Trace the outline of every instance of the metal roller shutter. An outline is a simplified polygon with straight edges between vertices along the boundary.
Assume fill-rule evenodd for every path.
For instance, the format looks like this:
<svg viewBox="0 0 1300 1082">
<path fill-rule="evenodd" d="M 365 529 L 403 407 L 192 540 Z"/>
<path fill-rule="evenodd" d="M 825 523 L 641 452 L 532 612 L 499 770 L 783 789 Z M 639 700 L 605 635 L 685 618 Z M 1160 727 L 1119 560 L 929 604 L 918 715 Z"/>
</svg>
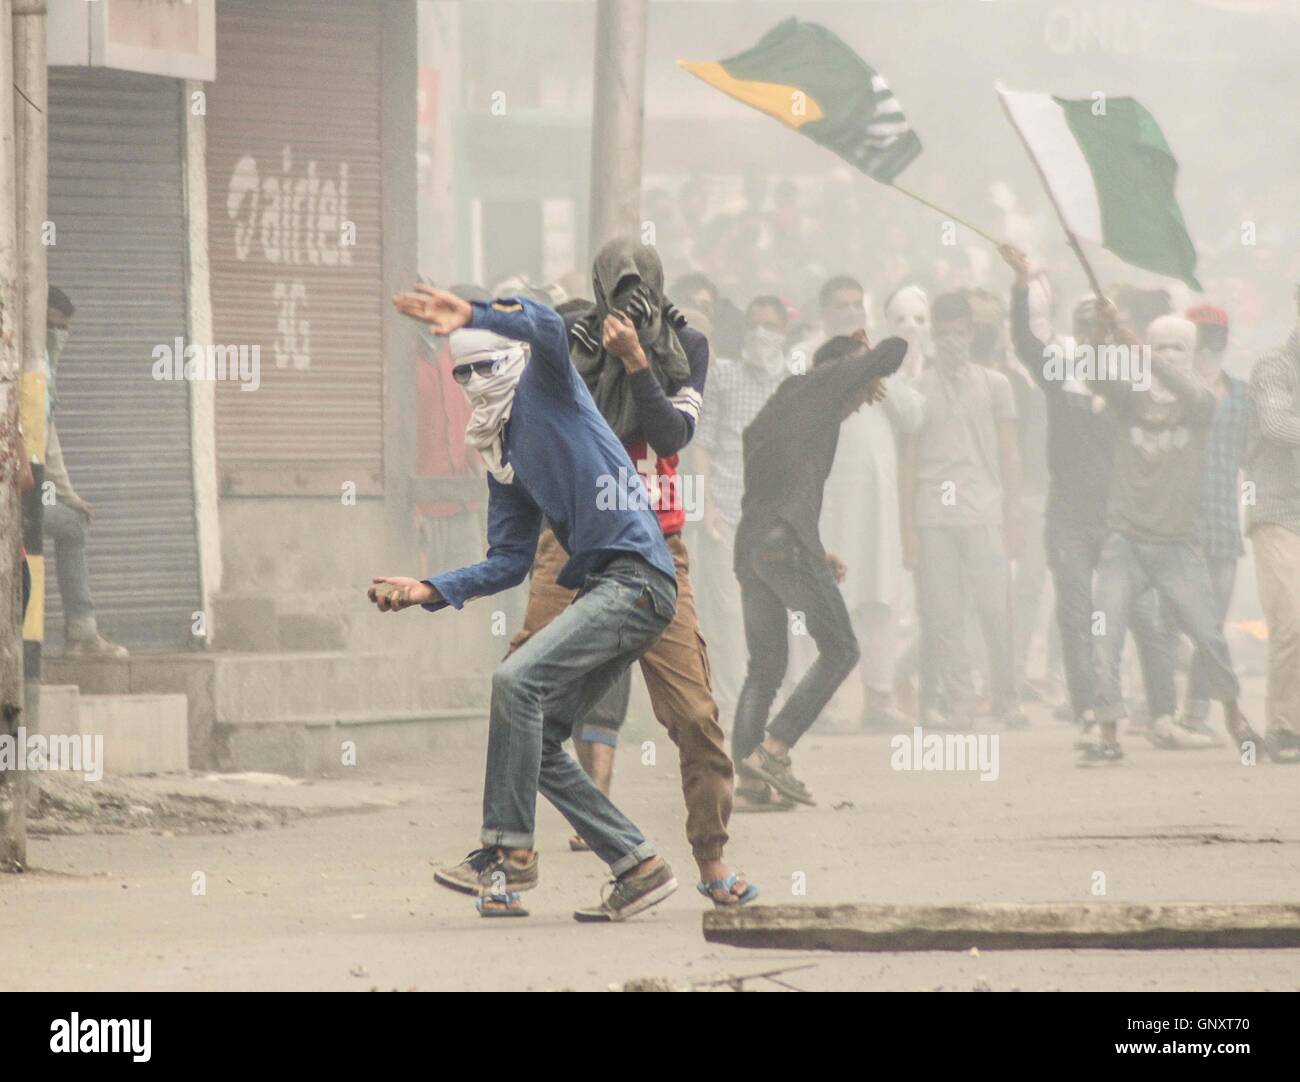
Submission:
<svg viewBox="0 0 1300 1082">
<path fill-rule="evenodd" d="M 97 509 L 87 548 L 91 587 L 102 633 L 133 648 L 171 649 L 193 645 L 192 614 L 201 607 L 191 452 L 189 389 L 184 381 L 155 382 L 153 350 L 187 334 L 186 283 L 187 258 L 180 86 L 175 80 L 117 72 L 53 69 L 49 79 L 49 215 L 58 233 L 48 252 L 50 281 L 67 291 L 77 310 L 58 374 L 59 405 L 54 416 L 73 486 Z M 51 581 L 47 594 L 54 627 L 62 627 L 61 600 Z"/>
<path fill-rule="evenodd" d="M 381 10 L 374 0 L 225 0 L 217 6 L 217 77 L 208 102 L 209 227 L 214 333 L 219 344 L 260 348 L 260 388 L 251 393 L 229 382 L 217 387 L 218 465 L 223 495 L 337 495 L 348 480 L 360 495 L 382 492 L 382 411 L 380 89 Z"/>
</svg>

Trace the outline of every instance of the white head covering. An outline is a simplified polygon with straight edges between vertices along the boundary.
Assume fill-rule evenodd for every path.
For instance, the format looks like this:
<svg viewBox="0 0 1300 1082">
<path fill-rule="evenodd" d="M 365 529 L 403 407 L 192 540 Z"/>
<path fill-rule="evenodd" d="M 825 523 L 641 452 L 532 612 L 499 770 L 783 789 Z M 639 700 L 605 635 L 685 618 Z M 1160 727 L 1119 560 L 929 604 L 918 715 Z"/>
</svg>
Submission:
<svg viewBox="0 0 1300 1082">
<path fill-rule="evenodd" d="M 897 290 L 885 300 L 884 312 L 889 332 L 903 338 L 908 344 L 906 370 L 914 377 L 919 374 L 925 361 L 933 355 L 933 345 L 930 332 L 930 304 L 927 292 L 920 286 L 914 283 L 905 285 Z"/>
<path fill-rule="evenodd" d="M 464 328 L 452 332 L 448 340 L 454 366 L 483 361 L 493 361 L 491 373 L 473 373 L 464 388 L 473 410 L 466 431 L 466 443 L 478 450 L 493 477 L 501 483 L 511 484 L 514 474 L 513 466 L 503 461 L 502 431 L 511 413 L 516 388 L 528 358 L 527 343 L 515 341 L 482 329 Z"/>
</svg>

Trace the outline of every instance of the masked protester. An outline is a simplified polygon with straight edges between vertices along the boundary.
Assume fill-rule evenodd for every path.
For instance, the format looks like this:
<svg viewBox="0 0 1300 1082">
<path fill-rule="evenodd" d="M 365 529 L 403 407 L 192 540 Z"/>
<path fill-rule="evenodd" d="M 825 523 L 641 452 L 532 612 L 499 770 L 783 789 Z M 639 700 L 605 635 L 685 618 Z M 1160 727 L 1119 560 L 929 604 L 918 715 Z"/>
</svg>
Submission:
<svg viewBox="0 0 1300 1082">
<path fill-rule="evenodd" d="M 1228 375 L 1223 366 L 1229 331 L 1228 313 L 1214 306 L 1202 305 L 1188 309 L 1187 318 L 1194 324 L 1196 335 L 1193 365 L 1196 376 L 1215 394 L 1216 405 L 1202 458 L 1200 504 L 1197 526 L 1198 543 L 1209 571 L 1218 626 L 1223 629 L 1235 587 L 1238 560 L 1244 553 L 1239 517 L 1240 477 L 1247 447 L 1249 407 L 1246 383 Z M 1207 723 L 1210 709 L 1210 664 L 1202 653 L 1195 654 L 1191 665 L 1183 709 L 1183 725 L 1218 742 Z"/>
<path fill-rule="evenodd" d="M 908 344 L 907 374 L 914 380 L 919 375 L 934 352 L 930 332 L 930 304 L 928 294 L 919 285 L 909 284 L 901 287 L 887 297 L 883 306 L 885 319 L 889 333 L 904 339 Z"/>
<path fill-rule="evenodd" d="M 863 706 L 854 714 L 832 702 L 828 724 L 846 732 L 864 729 L 896 731 L 908 722 L 893 706 L 894 663 L 898 650 L 896 619 L 906 590 L 901 551 L 898 497 L 898 441 L 917 431 L 924 418 L 924 399 L 902 371 L 890 380 L 890 393 L 878 409 L 857 410 L 841 424 L 835 461 L 825 485 L 820 524 L 821 538 L 828 551 L 843 559 L 847 571 L 840 589 L 862 652 L 858 668 Z M 844 328 L 847 334 L 865 337 L 865 296 L 857 280 L 842 275 L 823 285 L 819 299 L 823 329 Z"/>
<path fill-rule="evenodd" d="M 1001 298 L 984 289 L 972 289 L 965 292 L 977 322 L 972 356 L 975 362 L 1000 372 L 1010 382 L 1016 403 L 1018 447 L 1022 469 L 1021 486 L 1024 541 L 1022 555 L 1015 561 L 1012 608 L 1012 635 L 1016 685 L 1022 701 L 1042 700 L 1027 678 L 1027 659 L 1039 627 L 1042 596 L 1047 577 L 1046 553 L 1043 542 L 1044 513 L 1048 479 L 1046 448 L 1046 408 L 1040 388 L 1026 375 L 1008 345 L 1006 304 Z"/>
<path fill-rule="evenodd" d="M 664 297 L 662 268 L 654 248 L 615 238 L 599 250 L 593 268 L 594 306 L 571 323 L 569 337 L 571 357 L 598 409 L 620 440 L 640 475 L 674 564 L 678 593 L 676 615 L 664 634 L 639 658 L 654 713 L 677 747 L 687 815 L 686 831 L 700 872 L 699 891 L 719 906 L 743 904 L 757 898 L 757 889 L 732 871 L 723 858 L 733 800 L 733 773 L 711 688 L 709 655 L 699 628 L 687 549 L 682 534 L 687 515 L 687 491 L 678 470 L 680 452 L 694 436 L 709 364 L 708 339 L 690 328 Z M 575 749 L 599 789 L 607 794 L 612 783 L 613 755 L 629 702 L 631 673 L 626 673 L 575 730 Z M 557 577 L 564 555 L 555 535 L 547 529 L 538 544 L 523 627 L 511 643 L 518 650 L 566 611 L 572 599 L 571 589 Z M 579 848 L 583 840 L 575 836 L 570 845 Z"/>
<path fill-rule="evenodd" d="M 489 470 L 488 551 L 484 561 L 423 580 L 376 577 L 368 596 L 384 612 L 419 604 L 434 612 L 510 588 L 528 575 L 544 518 L 568 558 L 557 580 L 579 594 L 566 611 L 501 663 L 493 677 L 480 847 L 459 864 L 440 869 L 434 879 L 447 888 L 476 895 L 484 917 L 526 915 L 518 895 L 540 881 L 534 835 L 537 793 L 544 793 L 616 877 L 601 903 L 574 913 L 579 921 L 621 921 L 660 902 L 678 886 L 669 867 L 633 823 L 608 800 L 562 747 L 574 724 L 671 623 L 679 601 L 674 565 L 640 480 L 569 360 L 564 324 L 552 310 L 524 298 L 472 304 L 448 292 L 424 286 L 393 298 L 400 311 L 451 337 L 452 371 L 471 403 L 472 417 L 466 436 Z"/>
<path fill-rule="evenodd" d="M 65 630 L 65 657 L 123 659 L 129 655 L 127 649 L 100 634 L 90 589 L 86 555 L 87 534 L 94 518 L 94 507 L 75 491 L 66 466 L 54 417 L 60 400 L 58 378 L 60 362 L 70 335 L 75 308 L 61 288 L 50 286 L 48 296 L 46 354 L 46 404 L 47 426 L 45 480 L 54 485 L 55 503 L 42 509 L 43 534 L 53 543 L 58 586 L 64 610 Z"/>
<path fill-rule="evenodd" d="M 741 587 L 748 663 L 733 730 L 733 751 L 740 783 L 755 801 L 815 803 L 806 785 L 794 774 L 790 753 L 858 663 L 860 651 L 838 583 L 844 576 L 844 563 L 824 548 L 820 534 L 824 487 L 836 456 L 841 424 L 864 404 L 879 403 L 884 397 L 883 380 L 901 365 L 906 347 L 900 339 L 890 339 L 872 350 L 860 338 L 834 337 L 816 353 L 812 370 L 784 381 L 744 432 L 744 493 L 735 544 L 735 571 Z M 770 712 L 789 664 L 789 613 L 800 613 L 819 655 L 773 719 Z"/>
<path fill-rule="evenodd" d="M 1266 748 L 1275 761 L 1300 760 L 1300 318 L 1284 344 L 1260 357 L 1251 372 L 1249 438 L 1245 472 L 1254 487 L 1255 502 L 1249 507 L 1247 528 L 1254 552 L 1259 593 L 1269 634 L 1266 712 L 1267 718 Z M 1300 317 L 1300 286 L 1296 292 L 1297 313 Z"/>
<path fill-rule="evenodd" d="M 790 372 L 785 343 L 789 322 L 788 308 L 778 296 L 757 296 L 746 309 L 746 326 L 740 358 L 716 357 L 710 365 L 708 405 L 702 412 L 694 446 L 701 474 L 704 505 L 702 527 L 693 543 L 701 571 L 696 577 L 703 623 L 710 629 L 710 655 L 714 691 L 722 713 L 734 712 L 745 670 L 745 652 L 740 601 L 732 565 L 735 531 L 740 518 L 743 487 L 743 432 Z M 736 811 L 750 810 L 744 792 L 737 794 Z"/>
<path fill-rule="evenodd" d="M 988 655 L 989 697 L 993 714 L 1006 728 L 1026 727 L 1015 684 L 1009 623 L 1010 561 L 1019 558 L 1024 543 L 1016 401 L 1007 376 L 973 362 L 976 322 L 967 296 L 950 292 L 935 299 L 931 312 L 935 358 L 917 383 L 925 402 L 925 423 L 903 443 L 899 488 L 905 565 L 915 571 L 920 637 L 920 703 L 923 723 L 935 728 L 970 728 L 977 711 L 965 635 L 969 608 L 979 621 Z"/>
<path fill-rule="evenodd" d="M 1003 246 L 1001 253 L 1016 275 L 1011 294 L 1010 337 L 1021 364 L 1043 392 L 1047 416 L 1047 462 L 1049 479 L 1045 515 L 1044 542 L 1055 589 L 1057 621 L 1071 714 L 1078 731 L 1075 747 L 1087 761 L 1108 761 L 1119 751 L 1098 741 L 1097 729 L 1098 680 L 1093 655 L 1093 580 L 1107 534 L 1106 518 L 1115 446 L 1120 438 L 1120 420 L 1088 378 L 1090 359 L 1098 358 L 1112 337 L 1102 307 L 1091 295 L 1076 303 L 1073 314 L 1073 336 L 1053 336 L 1043 297 L 1047 291 L 1040 276 L 1032 276 L 1026 254 L 1012 246 Z M 1155 592 L 1149 590 L 1134 600 L 1130 620 L 1144 680 L 1149 723 L 1163 725 L 1178 709 L 1174 679 L 1176 643 L 1163 621 Z"/>
<path fill-rule="evenodd" d="M 1103 631 L 1095 637 L 1094 657 L 1098 674 L 1097 717 L 1101 732 L 1098 748 L 1085 754 L 1118 757 L 1115 722 L 1126 713 L 1119 680 L 1122 652 L 1133 602 L 1151 587 L 1201 654 L 1206 691 L 1224 704 L 1225 720 L 1235 744 L 1258 743 L 1238 706 L 1240 688 L 1217 615 L 1210 575 L 1197 541 L 1202 455 L 1216 409 L 1216 396 L 1193 373 L 1196 327 L 1181 316 L 1161 316 L 1149 325 L 1150 371 L 1140 361 L 1142 354 L 1132 336 L 1121 336 L 1119 344 L 1126 347 L 1118 371 L 1093 372 L 1092 385 L 1102 393 L 1120 421 L 1120 440 L 1114 456 L 1114 475 L 1107 503 L 1107 533 L 1098 565 L 1095 604 L 1104 617 Z M 1153 725 L 1149 737 L 1159 746 L 1169 748 L 1205 748 L 1214 741 L 1177 720 L 1161 717 Z"/>
</svg>

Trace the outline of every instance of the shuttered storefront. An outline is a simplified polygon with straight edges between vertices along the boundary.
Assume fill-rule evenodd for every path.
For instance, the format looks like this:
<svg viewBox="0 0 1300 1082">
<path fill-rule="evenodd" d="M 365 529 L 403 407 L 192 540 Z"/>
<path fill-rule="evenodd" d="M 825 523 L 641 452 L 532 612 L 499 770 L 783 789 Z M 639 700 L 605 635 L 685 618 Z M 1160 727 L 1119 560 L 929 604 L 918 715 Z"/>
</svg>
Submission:
<svg viewBox="0 0 1300 1082">
<path fill-rule="evenodd" d="M 50 281 L 66 291 L 77 310 L 57 375 L 58 403 L 54 418 L 73 485 L 97 512 L 87 548 L 91 588 L 102 633 L 134 649 L 174 649 L 193 645 L 192 614 L 201 607 L 191 453 L 189 391 L 186 383 L 154 381 L 154 350 L 186 335 L 187 238 L 184 208 L 181 84 L 172 79 L 108 71 L 51 69 L 49 80 L 49 218 L 56 231 L 48 251 Z M 62 606 L 49 563 L 47 641 L 61 646 Z"/>
<path fill-rule="evenodd" d="M 373 0 L 223 0 L 217 7 L 217 79 L 210 90 L 207 121 L 210 249 L 214 336 L 221 345 L 256 347 L 260 354 L 260 388 L 243 392 L 234 381 L 217 386 L 217 447 L 221 494 L 230 495 L 338 495 L 347 481 L 362 495 L 382 492 L 382 337 L 381 254 L 380 93 L 381 5 Z"/>
</svg>

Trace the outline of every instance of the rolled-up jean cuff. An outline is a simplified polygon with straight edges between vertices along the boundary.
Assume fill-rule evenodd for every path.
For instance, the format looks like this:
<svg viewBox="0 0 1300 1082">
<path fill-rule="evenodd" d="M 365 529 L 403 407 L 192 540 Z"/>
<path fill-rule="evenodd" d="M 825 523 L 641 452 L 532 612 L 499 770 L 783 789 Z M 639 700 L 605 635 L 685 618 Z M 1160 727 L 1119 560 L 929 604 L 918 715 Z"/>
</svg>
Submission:
<svg viewBox="0 0 1300 1082">
<path fill-rule="evenodd" d="M 525 833 L 499 830 L 494 830 L 484 827 L 481 833 L 480 838 L 485 847 L 500 847 L 510 849 L 519 849 L 532 850 L 534 843 L 534 835 Z"/>
<path fill-rule="evenodd" d="M 724 845 L 719 843 L 701 847 L 692 847 L 692 854 L 697 863 L 701 863 L 707 861 L 717 861 L 723 859 L 725 849 Z"/>
<path fill-rule="evenodd" d="M 619 742 L 619 730 L 591 725 L 583 725 L 575 738 L 588 743 L 597 743 L 616 748 Z"/>
<path fill-rule="evenodd" d="M 647 841 L 637 846 L 633 851 L 618 859 L 610 865 L 611 871 L 615 876 L 619 876 L 646 860 L 656 856 L 656 851 L 653 845 Z"/>
</svg>

